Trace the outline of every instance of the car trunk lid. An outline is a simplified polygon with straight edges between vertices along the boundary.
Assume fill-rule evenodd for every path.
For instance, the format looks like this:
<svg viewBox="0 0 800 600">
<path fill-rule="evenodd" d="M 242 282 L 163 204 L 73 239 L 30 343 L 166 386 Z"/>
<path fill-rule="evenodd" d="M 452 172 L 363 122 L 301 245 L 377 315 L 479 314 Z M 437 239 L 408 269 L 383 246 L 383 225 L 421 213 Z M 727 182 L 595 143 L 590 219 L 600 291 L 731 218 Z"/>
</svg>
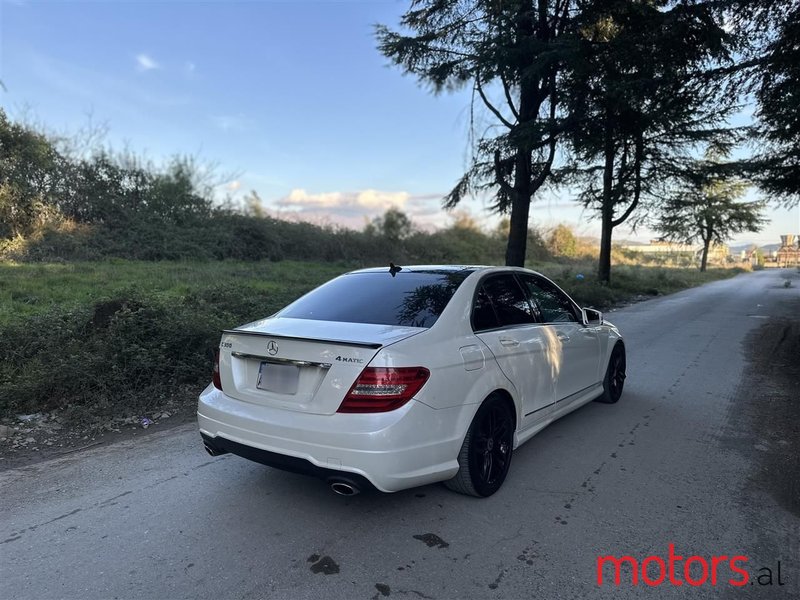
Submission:
<svg viewBox="0 0 800 600">
<path fill-rule="evenodd" d="M 425 331 L 423 328 L 282 318 L 269 318 L 223 333 L 220 345 L 220 375 L 224 394 L 239 400 L 287 410 L 320 414 L 332 414 L 336 412 L 346 394 L 360 373 L 382 347 Z"/>
</svg>

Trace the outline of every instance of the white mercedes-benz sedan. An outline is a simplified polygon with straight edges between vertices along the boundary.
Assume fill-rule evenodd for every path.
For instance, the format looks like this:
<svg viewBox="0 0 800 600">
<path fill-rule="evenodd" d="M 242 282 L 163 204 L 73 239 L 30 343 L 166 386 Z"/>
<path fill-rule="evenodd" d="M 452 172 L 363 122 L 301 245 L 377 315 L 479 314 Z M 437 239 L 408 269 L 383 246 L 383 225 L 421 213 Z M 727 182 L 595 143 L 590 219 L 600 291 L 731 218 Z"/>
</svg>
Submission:
<svg viewBox="0 0 800 600">
<path fill-rule="evenodd" d="M 387 493 L 440 481 L 455 491 L 485 498 L 496 492 L 506 478 L 514 449 L 556 419 L 590 401 L 617 402 L 622 392 L 626 370 L 625 347 L 619 331 L 596 310 L 580 307 L 554 283 L 538 273 L 523 268 L 459 266 L 389 266 L 346 273 L 313 290 L 270 317 L 223 333 L 214 367 L 213 382 L 199 395 L 198 420 L 206 450 L 213 455 L 231 453 L 278 468 L 322 477 L 339 494 L 350 495 L 371 487 Z"/>
</svg>

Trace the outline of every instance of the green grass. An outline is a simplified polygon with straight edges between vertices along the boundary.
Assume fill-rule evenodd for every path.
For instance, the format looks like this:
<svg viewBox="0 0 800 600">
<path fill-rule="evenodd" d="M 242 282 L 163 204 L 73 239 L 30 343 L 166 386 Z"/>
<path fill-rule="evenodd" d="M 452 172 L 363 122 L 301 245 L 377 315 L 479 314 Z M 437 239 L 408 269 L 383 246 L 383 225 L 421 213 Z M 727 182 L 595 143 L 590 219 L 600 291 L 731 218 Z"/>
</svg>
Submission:
<svg viewBox="0 0 800 600">
<path fill-rule="evenodd" d="M 235 289 L 243 294 L 248 291 L 274 296 L 276 302 L 289 301 L 336 275 L 351 269 L 346 263 L 272 262 L 241 262 L 231 261 L 209 262 L 158 262 L 114 260 L 106 262 L 46 263 L 0 263 L 0 324 L 46 312 L 54 308 L 75 308 L 124 294 L 156 295 L 179 302 L 188 294 L 207 289 Z"/>
<path fill-rule="evenodd" d="M 180 302 L 188 295 L 204 290 L 224 290 L 244 294 L 249 291 L 261 296 L 268 295 L 273 299 L 264 310 L 274 310 L 332 277 L 357 267 L 351 264 L 286 261 L 239 262 L 235 261 L 205 262 L 158 262 L 114 260 L 105 262 L 50 263 L 0 263 L 0 324 L 43 313 L 55 308 L 66 309 L 84 306 L 125 294 L 154 295 Z M 570 262 L 540 262 L 529 266 L 553 279 L 580 303 L 603 309 L 642 296 L 658 296 L 732 276 L 743 271 L 736 269 L 710 269 L 704 274 L 693 268 L 678 268 L 626 265 L 614 266 L 611 286 L 600 285 L 595 278 L 595 263 L 588 261 Z M 578 273 L 585 275 L 582 280 L 577 278 Z"/>
<path fill-rule="evenodd" d="M 541 263 L 530 267 L 552 278 L 581 305 L 606 310 L 615 306 L 648 297 L 661 296 L 714 281 L 731 277 L 743 272 L 741 268 L 710 268 L 702 274 L 697 268 L 685 268 L 662 266 L 648 266 L 625 264 L 612 266 L 611 284 L 607 285 L 598 282 L 595 271 L 597 264 L 593 261 L 576 261 L 569 263 Z M 582 279 L 577 278 L 579 274 L 583 275 Z"/>
<path fill-rule="evenodd" d="M 353 267 L 345 263 L 275 262 L 142 262 L 116 261 L 100 262 L 18 264 L 0 263 L 0 406 L 0 416 L 68 407 L 81 418 L 145 414 L 167 403 L 191 404 L 210 378 L 211 354 L 218 343 L 220 331 L 269 315 L 317 285 Z M 568 263 L 544 263 L 531 266 L 554 279 L 582 305 L 603 309 L 643 296 L 659 295 L 736 274 L 738 270 L 715 269 L 703 274 L 693 269 L 622 265 L 614 268 L 611 286 L 598 284 L 594 275 L 594 263 L 577 261 Z"/>
</svg>

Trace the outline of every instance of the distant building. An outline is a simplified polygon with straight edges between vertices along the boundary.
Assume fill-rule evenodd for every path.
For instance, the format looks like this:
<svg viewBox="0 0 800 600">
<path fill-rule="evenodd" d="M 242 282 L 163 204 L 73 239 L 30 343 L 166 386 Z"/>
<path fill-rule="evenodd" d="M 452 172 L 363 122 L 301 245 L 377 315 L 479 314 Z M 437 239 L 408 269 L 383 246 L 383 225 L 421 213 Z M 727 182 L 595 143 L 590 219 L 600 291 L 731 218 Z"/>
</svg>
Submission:
<svg viewBox="0 0 800 600">
<path fill-rule="evenodd" d="M 780 236 L 781 246 L 774 251 L 775 245 L 760 248 L 754 245 L 731 256 L 728 246 L 713 244 L 709 250 L 709 263 L 729 261 L 749 262 L 755 266 L 759 261 L 759 253 L 763 258 L 763 266 L 777 268 L 800 267 L 800 235 L 788 234 Z M 702 245 L 674 243 L 662 240 L 656 239 L 647 244 L 628 244 L 618 246 L 623 250 L 642 254 L 692 258 L 699 262 L 702 255 Z"/>
<path fill-rule="evenodd" d="M 780 245 L 775 244 L 759 247 L 752 245 L 747 249 L 742 251 L 741 256 L 742 262 L 749 262 L 755 267 L 759 262 L 759 254 L 762 258 L 761 263 L 765 268 L 775 268 L 800 267 L 800 243 L 799 236 L 791 234 L 781 235 L 781 241 Z"/>
<path fill-rule="evenodd" d="M 655 239 L 646 244 L 632 244 L 620 246 L 623 250 L 651 255 L 668 255 L 677 257 L 681 256 L 695 259 L 699 262 L 702 256 L 703 247 L 702 244 L 689 244 L 675 243 L 659 239 Z M 726 260 L 729 254 L 729 248 L 723 244 L 712 244 L 709 249 L 708 262 L 722 261 Z"/>
<path fill-rule="evenodd" d="M 781 247 L 775 253 L 774 261 L 777 267 L 785 267 L 800 266 L 800 236 L 789 234 L 781 235 Z"/>
<path fill-rule="evenodd" d="M 755 264 L 757 257 L 758 246 L 753 245 L 743 250 L 741 250 L 739 258 L 741 262 L 750 262 Z"/>
<path fill-rule="evenodd" d="M 702 246 L 696 244 L 692 245 L 688 244 L 675 243 L 656 239 L 650 241 L 649 244 L 637 244 L 621 245 L 620 247 L 624 250 L 649 254 L 688 254 L 693 255 L 702 250 Z"/>
</svg>

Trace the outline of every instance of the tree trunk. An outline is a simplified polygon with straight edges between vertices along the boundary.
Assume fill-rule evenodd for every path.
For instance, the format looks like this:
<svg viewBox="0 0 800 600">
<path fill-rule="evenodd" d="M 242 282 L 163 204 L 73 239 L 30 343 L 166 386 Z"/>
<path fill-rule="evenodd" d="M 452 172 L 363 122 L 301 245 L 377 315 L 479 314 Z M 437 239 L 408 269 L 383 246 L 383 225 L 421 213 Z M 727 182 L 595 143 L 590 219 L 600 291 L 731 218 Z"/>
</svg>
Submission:
<svg viewBox="0 0 800 600">
<path fill-rule="evenodd" d="M 509 231 L 506 253 L 506 265 L 524 267 L 526 253 L 531 195 L 531 152 L 521 144 L 516 149 L 513 187 Z M 518 126 L 522 126 L 537 117 L 541 99 L 537 100 L 534 95 L 538 87 L 538 81 L 529 81 L 520 84 L 520 91 Z M 516 17 L 516 34 L 517 42 L 522 43 L 534 35 L 534 24 L 532 20 L 532 3 L 521 2 Z M 521 73 L 529 64 L 529 60 L 522 66 Z"/>
<path fill-rule="evenodd" d="M 603 189 L 601 213 L 601 240 L 598 267 L 598 280 L 602 283 L 610 284 L 611 264 L 611 243 L 613 228 L 614 205 L 612 193 L 615 150 L 613 142 L 611 126 L 607 118 L 605 134 L 605 144 L 604 153 L 605 161 L 603 175 Z"/>
<path fill-rule="evenodd" d="M 611 264 L 611 244 L 613 227 L 611 223 L 611 215 L 604 208 L 602 216 L 600 252 L 598 268 L 598 280 L 603 283 L 610 284 Z"/>
<path fill-rule="evenodd" d="M 530 152 L 519 148 L 516 155 L 515 176 L 511 209 L 509 234 L 506 253 L 506 265 L 524 267 L 526 254 L 531 193 L 530 188 Z"/>
<path fill-rule="evenodd" d="M 700 272 L 705 272 L 707 267 L 707 263 L 711 239 L 704 240 L 704 244 L 701 259 Z"/>
</svg>

